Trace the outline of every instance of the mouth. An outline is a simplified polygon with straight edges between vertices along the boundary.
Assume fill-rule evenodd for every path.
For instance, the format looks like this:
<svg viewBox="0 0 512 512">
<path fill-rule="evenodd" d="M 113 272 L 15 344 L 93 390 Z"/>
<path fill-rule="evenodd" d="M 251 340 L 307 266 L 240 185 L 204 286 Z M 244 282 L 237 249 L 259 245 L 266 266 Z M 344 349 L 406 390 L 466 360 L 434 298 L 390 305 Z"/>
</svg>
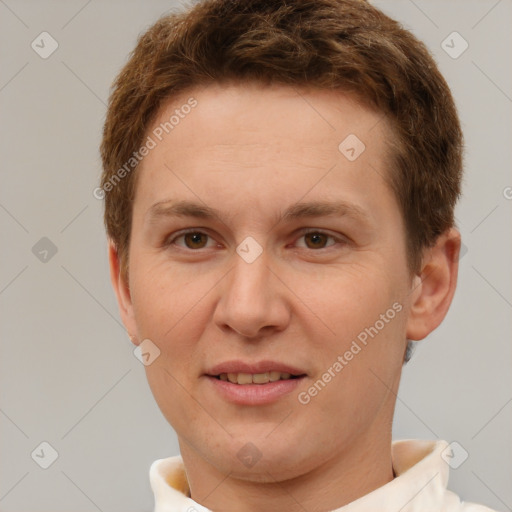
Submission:
<svg viewBox="0 0 512 512">
<path fill-rule="evenodd" d="M 238 405 L 262 405 L 274 403 L 292 394 L 308 375 L 304 370 L 287 364 L 269 360 L 254 362 L 250 362 L 239 360 L 231 360 L 217 365 L 211 368 L 204 374 L 215 396 L 219 396 L 231 403 Z"/>
<path fill-rule="evenodd" d="M 269 372 L 257 373 L 252 374 L 250 373 L 221 373 L 217 375 L 208 375 L 211 377 L 234 384 L 243 385 L 257 384 L 261 385 L 284 380 L 298 379 L 305 376 L 305 374 L 294 375 L 290 373 L 277 371 L 267 371 Z"/>
</svg>

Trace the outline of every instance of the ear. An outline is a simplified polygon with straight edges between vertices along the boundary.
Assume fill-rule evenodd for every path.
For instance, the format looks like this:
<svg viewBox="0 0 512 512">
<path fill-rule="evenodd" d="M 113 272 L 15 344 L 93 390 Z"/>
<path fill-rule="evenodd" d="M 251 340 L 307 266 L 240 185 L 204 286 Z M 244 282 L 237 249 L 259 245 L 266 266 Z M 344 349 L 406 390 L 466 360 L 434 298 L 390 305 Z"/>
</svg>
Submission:
<svg viewBox="0 0 512 512">
<path fill-rule="evenodd" d="M 425 251 L 423 258 L 421 271 L 413 281 L 411 292 L 412 300 L 407 325 L 407 338 L 413 340 L 421 340 L 438 327 L 444 318 L 452 301 L 456 289 L 461 241 L 460 234 L 455 228 L 451 228 L 439 236 L 434 246 Z"/>
<path fill-rule="evenodd" d="M 116 295 L 119 307 L 121 318 L 131 340 L 136 345 L 138 345 L 136 322 L 135 321 L 129 286 L 121 272 L 121 268 L 119 256 L 117 249 L 112 241 L 109 241 L 109 249 L 108 247 L 109 257 L 110 275 L 112 286 Z"/>
</svg>

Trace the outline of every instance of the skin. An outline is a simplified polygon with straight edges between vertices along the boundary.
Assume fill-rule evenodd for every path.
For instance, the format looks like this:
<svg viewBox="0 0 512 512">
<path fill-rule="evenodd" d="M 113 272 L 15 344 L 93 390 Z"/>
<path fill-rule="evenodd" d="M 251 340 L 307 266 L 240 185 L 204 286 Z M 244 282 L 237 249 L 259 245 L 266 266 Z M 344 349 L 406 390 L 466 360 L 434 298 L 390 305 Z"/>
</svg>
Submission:
<svg viewBox="0 0 512 512">
<path fill-rule="evenodd" d="M 159 408 L 177 433 L 193 499 L 210 509 L 228 511 L 327 511 L 343 506 L 392 480 L 391 427 L 407 338 L 421 340 L 439 325 L 448 310 L 456 285 L 460 236 L 454 228 L 441 235 L 435 246 L 425 251 L 421 270 L 413 275 L 407 265 L 404 224 L 397 202 L 386 180 L 386 138 L 390 132 L 383 117 L 339 91 L 299 90 L 287 87 L 223 84 L 193 90 L 163 105 L 148 134 L 193 95 L 199 103 L 144 159 L 139 167 L 129 254 L 129 280 L 124 279 L 114 244 L 110 245 L 111 276 L 124 323 L 135 344 L 150 338 L 162 353 L 145 371 Z M 250 362 L 269 359 L 297 366 L 307 374 L 299 389 L 269 405 L 235 405 L 222 398 L 203 374 L 216 363 L 238 358 Z M 349 347 L 360 332 L 371 326 L 397 302 L 403 309 L 307 404 L 300 404 L 297 393 L 308 390 Z M 361 211 L 361 216 L 333 215 L 279 221 L 279 215 L 295 202 L 342 201 Z M 187 199 L 218 210 L 219 218 L 169 217 L 150 219 L 148 212 L 156 202 Z M 263 253 L 250 265 L 236 253 L 236 247 L 249 235 L 260 244 Z M 352 163 L 337 148 L 349 134 L 355 134 L 367 147 Z M 250 441 L 262 456 L 250 469 L 239 460 L 237 453 Z M 204 233 L 203 237 L 176 237 L 187 227 Z M 320 231 L 330 236 L 303 235 L 302 228 Z"/>
</svg>

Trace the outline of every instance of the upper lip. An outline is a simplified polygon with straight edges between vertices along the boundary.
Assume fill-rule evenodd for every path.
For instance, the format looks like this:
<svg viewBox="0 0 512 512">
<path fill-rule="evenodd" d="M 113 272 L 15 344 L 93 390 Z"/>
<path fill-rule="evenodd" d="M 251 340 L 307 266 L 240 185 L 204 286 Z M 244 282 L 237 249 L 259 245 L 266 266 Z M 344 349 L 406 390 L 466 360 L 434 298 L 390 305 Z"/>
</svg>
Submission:
<svg viewBox="0 0 512 512">
<path fill-rule="evenodd" d="M 218 364 L 209 369 L 206 373 L 208 375 L 217 376 L 223 373 L 237 373 L 259 374 L 272 371 L 277 371 L 283 373 L 289 373 L 296 376 L 303 375 L 307 373 L 300 369 L 284 363 L 268 360 L 264 360 L 256 362 L 250 363 L 239 360 L 230 360 Z"/>
</svg>

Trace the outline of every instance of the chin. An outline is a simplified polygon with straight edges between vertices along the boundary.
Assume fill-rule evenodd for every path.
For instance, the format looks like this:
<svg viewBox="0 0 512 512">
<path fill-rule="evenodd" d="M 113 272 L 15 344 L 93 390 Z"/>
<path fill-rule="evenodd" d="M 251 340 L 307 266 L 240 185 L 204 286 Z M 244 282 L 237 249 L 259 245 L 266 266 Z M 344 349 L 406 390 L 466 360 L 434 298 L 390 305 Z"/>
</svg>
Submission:
<svg viewBox="0 0 512 512">
<path fill-rule="evenodd" d="M 304 469 L 301 462 L 297 459 L 295 463 L 285 463 L 281 457 L 274 455 L 270 458 L 262 458 L 251 467 L 246 467 L 237 460 L 236 464 L 232 464 L 232 459 L 225 461 L 226 466 L 221 468 L 226 472 L 230 472 L 230 477 L 252 482 L 257 483 L 274 483 L 289 480 L 298 477 L 304 473 Z"/>
<path fill-rule="evenodd" d="M 315 457 L 301 449 L 299 440 L 295 440 L 289 436 L 283 437 L 277 437 L 273 440 L 264 437 L 256 438 L 245 435 L 242 440 L 237 439 L 226 448 L 227 457 L 221 457 L 221 461 L 215 454 L 211 460 L 217 459 L 219 468 L 233 477 L 253 482 L 268 483 L 287 480 L 299 476 L 313 467 Z"/>
</svg>

